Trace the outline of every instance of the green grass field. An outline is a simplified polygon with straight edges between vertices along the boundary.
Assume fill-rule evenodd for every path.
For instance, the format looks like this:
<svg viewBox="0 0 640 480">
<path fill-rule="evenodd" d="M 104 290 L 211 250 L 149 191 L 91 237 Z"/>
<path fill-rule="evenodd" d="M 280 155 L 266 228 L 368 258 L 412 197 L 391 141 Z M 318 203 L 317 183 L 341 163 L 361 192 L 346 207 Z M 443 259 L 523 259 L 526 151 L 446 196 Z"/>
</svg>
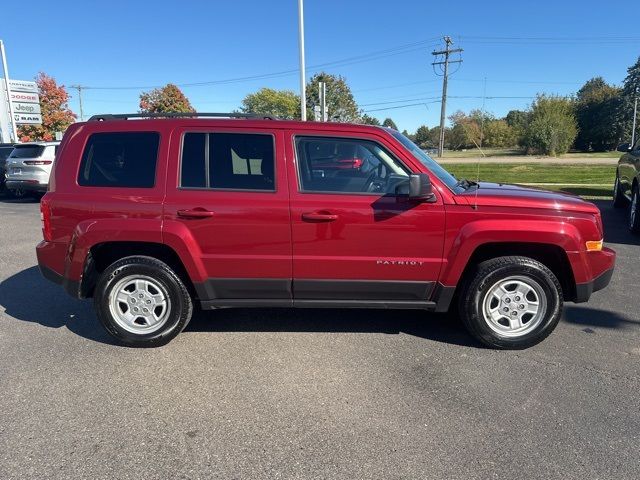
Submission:
<svg viewBox="0 0 640 480">
<path fill-rule="evenodd" d="M 562 191 L 579 195 L 589 198 L 610 198 L 615 174 L 615 167 L 608 165 L 591 165 L 575 164 L 559 165 L 534 163 L 524 164 L 492 163 L 490 164 L 447 164 L 443 166 L 458 178 L 466 178 L 472 180 L 478 178 L 482 181 L 505 183 L 517 183 L 521 184 L 536 183 L 549 183 L 555 185 L 540 185 L 536 187 L 550 190 Z"/>
<path fill-rule="evenodd" d="M 614 151 L 609 152 L 572 152 L 559 156 L 558 158 L 566 159 L 579 158 L 619 158 L 620 153 Z M 524 151 L 517 149 L 496 149 L 488 148 L 482 150 L 482 151 L 486 157 L 494 157 L 498 158 L 503 157 L 519 156 L 526 157 Z M 474 158 L 483 156 L 481 152 L 477 149 L 469 149 L 464 151 L 454 151 L 446 150 L 444 153 L 444 158 Z M 531 155 L 532 161 L 539 156 Z"/>
</svg>

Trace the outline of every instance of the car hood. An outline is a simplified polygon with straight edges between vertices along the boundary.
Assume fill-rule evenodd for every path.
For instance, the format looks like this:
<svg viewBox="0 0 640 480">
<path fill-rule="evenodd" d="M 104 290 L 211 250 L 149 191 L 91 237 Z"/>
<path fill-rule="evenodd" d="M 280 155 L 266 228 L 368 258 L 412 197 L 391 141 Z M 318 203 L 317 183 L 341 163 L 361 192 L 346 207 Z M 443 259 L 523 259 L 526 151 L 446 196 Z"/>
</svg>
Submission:
<svg viewBox="0 0 640 480">
<path fill-rule="evenodd" d="M 459 195 L 471 205 L 486 206 L 531 208 L 544 209 L 552 209 L 558 211 L 570 211 L 590 213 L 599 213 L 598 208 L 592 203 L 584 200 L 577 196 L 566 193 L 554 192 L 525 186 L 484 182 L 480 182 L 477 187 L 471 188 Z"/>
</svg>

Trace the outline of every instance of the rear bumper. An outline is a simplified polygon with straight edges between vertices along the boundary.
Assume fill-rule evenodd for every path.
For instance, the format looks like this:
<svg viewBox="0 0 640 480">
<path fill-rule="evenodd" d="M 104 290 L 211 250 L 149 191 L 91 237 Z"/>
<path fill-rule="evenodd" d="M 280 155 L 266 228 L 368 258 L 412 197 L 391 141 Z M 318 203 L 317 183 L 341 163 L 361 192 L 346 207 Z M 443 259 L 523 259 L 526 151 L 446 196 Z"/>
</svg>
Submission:
<svg viewBox="0 0 640 480">
<path fill-rule="evenodd" d="M 586 282 L 576 284 L 576 295 L 575 302 L 580 303 L 588 301 L 592 293 L 603 289 L 609 284 L 615 269 L 615 261 L 616 255 L 614 251 L 608 248 L 604 248 L 599 252 L 589 252 L 587 257 L 591 259 L 590 265 L 593 276 L 592 279 Z"/>
<path fill-rule="evenodd" d="M 51 264 L 50 258 L 55 251 L 56 250 L 51 248 L 57 246 L 50 242 L 42 241 L 36 248 L 36 252 L 38 260 L 38 267 L 43 277 L 52 282 L 62 286 L 68 294 L 75 298 L 82 298 L 80 294 L 80 282 L 78 281 L 72 280 L 59 273 L 50 266 Z"/>
<path fill-rule="evenodd" d="M 12 190 L 23 189 L 21 190 L 29 191 L 46 192 L 48 187 L 48 183 L 41 183 L 36 180 L 17 180 L 7 179 L 5 185 L 7 189 Z"/>
</svg>

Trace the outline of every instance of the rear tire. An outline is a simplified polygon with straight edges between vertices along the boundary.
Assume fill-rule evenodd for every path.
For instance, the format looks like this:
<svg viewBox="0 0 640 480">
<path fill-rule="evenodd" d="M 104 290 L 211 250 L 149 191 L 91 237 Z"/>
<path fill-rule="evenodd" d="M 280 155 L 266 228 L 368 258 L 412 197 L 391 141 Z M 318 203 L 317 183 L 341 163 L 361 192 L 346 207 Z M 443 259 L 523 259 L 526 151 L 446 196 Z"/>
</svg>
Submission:
<svg viewBox="0 0 640 480">
<path fill-rule="evenodd" d="M 624 195 L 621 188 L 618 173 L 616 175 L 613 192 L 613 208 L 622 208 L 628 204 L 628 200 Z"/>
<path fill-rule="evenodd" d="M 554 330 L 560 319 L 563 303 L 562 289 L 557 278 L 545 265 L 528 257 L 512 256 L 504 256 L 481 262 L 464 287 L 459 302 L 459 309 L 462 321 L 469 333 L 485 345 L 500 349 L 524 349 L 539 343 Z"/>
<path fill-rule="evenodd" d="M 96 285 L 94 296 L 94 304 L 97 317 L 108 333 L 124 344 L 135 347 L 157 347 L 169 342 L 183 330 L 191 319 L 193 308 L 192 300 L 183 282 L 169 266 L 155 258 L 142 256 L 132 256 L 116 261 L 101 274 Z"/>
<path fill-rule="evenodd" d="M 632 200 L 629 205 L 629 221 L 628 226 L 629 230 L 633 233 L 640 233 L 640 191 L 637 183 L 634 183 L 632 190 Z"/>
</svg>

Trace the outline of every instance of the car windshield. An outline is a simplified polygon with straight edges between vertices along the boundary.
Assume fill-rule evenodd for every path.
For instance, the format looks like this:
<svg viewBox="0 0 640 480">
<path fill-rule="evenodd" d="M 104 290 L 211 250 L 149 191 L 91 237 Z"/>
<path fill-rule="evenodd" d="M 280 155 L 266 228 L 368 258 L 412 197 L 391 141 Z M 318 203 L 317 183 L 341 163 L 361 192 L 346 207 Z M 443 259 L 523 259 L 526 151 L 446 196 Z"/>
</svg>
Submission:
<svg viewBox="0 0 640 480">
<path fill-rule="evenodd" d="M 429 171 L 433 174 L 442 182 L 455 193 L 460 193 L 465 190 L 460 184 L 456 178 L 433 159 L 409 139 L 402 134 L 394 130 L 390 130 L 391 134 L 418 160 L 429 169 Z"/>
</svg>

